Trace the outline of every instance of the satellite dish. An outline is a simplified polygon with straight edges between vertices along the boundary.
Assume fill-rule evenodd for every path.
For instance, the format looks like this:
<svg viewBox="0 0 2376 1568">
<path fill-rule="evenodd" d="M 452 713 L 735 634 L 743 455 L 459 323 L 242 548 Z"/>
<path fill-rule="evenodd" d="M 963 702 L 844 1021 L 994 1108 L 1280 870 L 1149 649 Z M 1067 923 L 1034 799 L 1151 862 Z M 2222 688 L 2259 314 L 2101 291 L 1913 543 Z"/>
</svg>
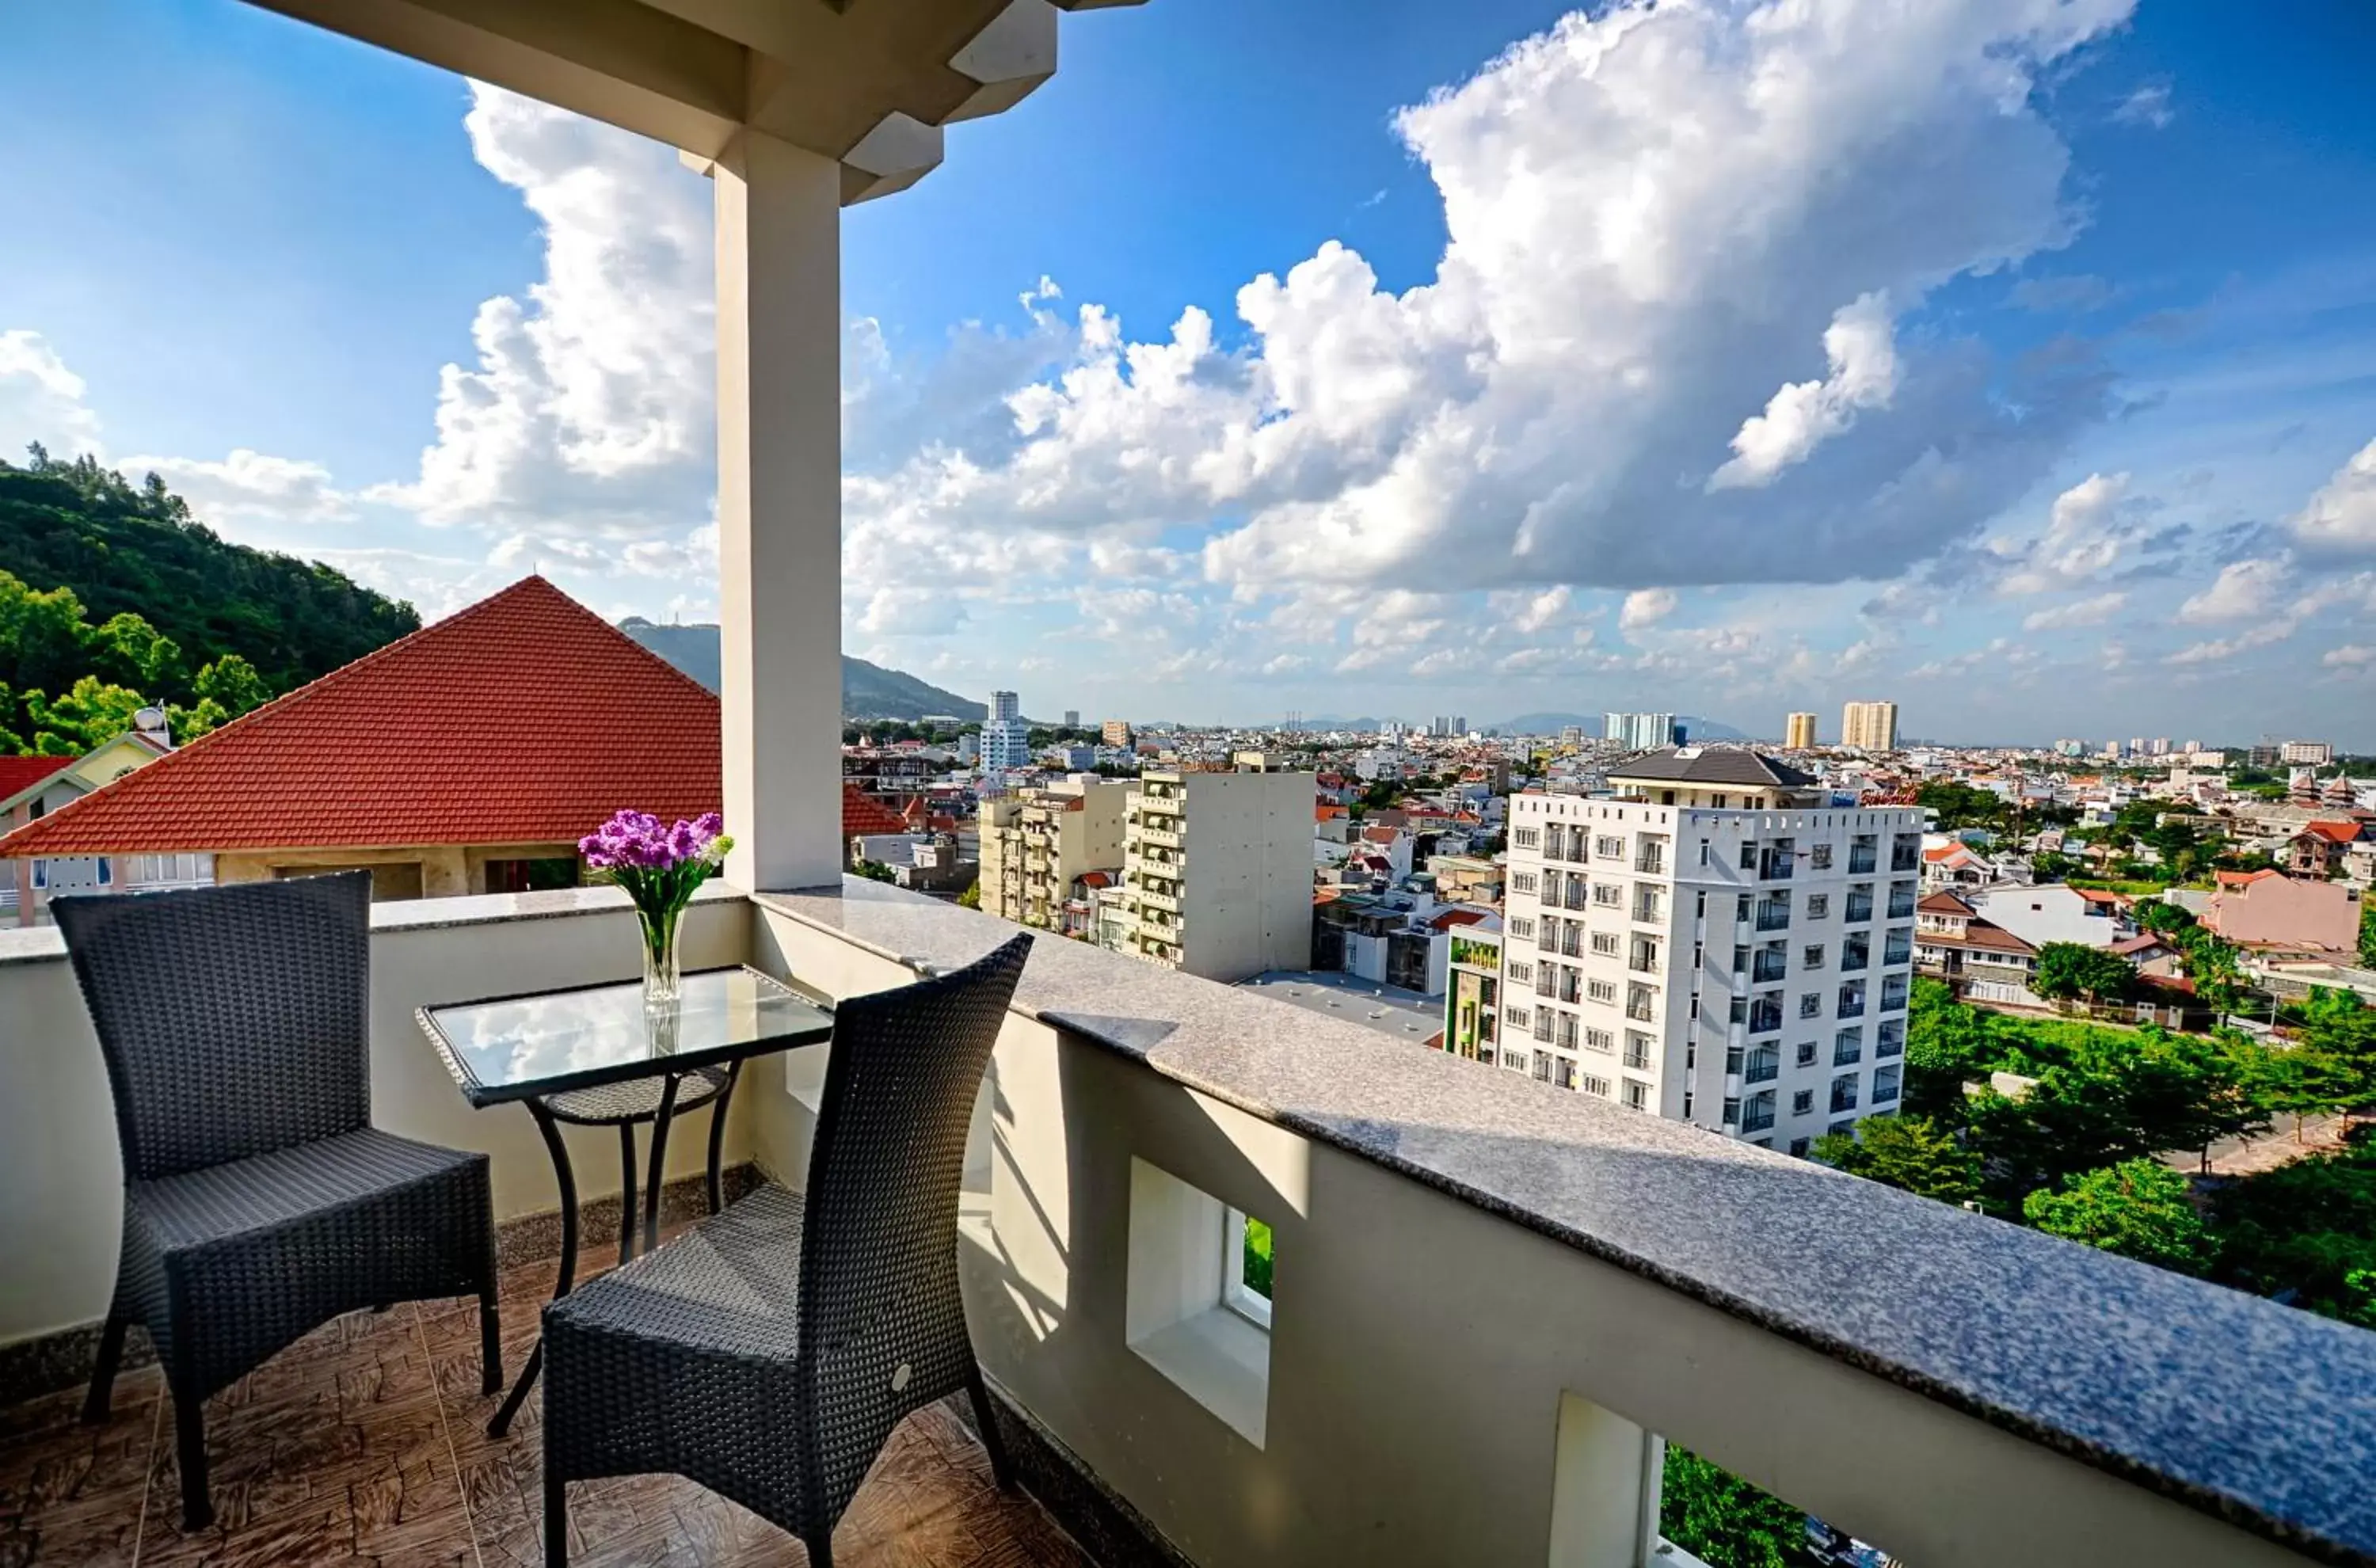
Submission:
<svg viewBox="0 0 2376 1568">
<path fill-rule="evenodd" d="M 136 730 L 145 732 L 163 731 L 168 726 L 168 717 L 164 709 L 152 706 L 138 708 L 132 718 Z"/>
</svg>

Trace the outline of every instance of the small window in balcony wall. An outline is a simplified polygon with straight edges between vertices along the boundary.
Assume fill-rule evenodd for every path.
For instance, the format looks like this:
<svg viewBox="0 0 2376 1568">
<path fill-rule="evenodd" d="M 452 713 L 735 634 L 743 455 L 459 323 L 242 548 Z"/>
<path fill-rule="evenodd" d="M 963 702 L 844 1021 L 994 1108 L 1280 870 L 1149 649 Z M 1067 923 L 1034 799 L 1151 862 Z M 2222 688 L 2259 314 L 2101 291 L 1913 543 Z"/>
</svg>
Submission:
<svg viewBox="0 0 2376 1568">
<path fill-rule="evenodd" d="M 1266 1331 L 1272 1324 L 1272 1299 L 1273 1231 L 1267 1224 L 1233 1208 L 1227 1211 L 1223 1254 L 1224 1273 L 1223 1305 Z"/>
</svg>

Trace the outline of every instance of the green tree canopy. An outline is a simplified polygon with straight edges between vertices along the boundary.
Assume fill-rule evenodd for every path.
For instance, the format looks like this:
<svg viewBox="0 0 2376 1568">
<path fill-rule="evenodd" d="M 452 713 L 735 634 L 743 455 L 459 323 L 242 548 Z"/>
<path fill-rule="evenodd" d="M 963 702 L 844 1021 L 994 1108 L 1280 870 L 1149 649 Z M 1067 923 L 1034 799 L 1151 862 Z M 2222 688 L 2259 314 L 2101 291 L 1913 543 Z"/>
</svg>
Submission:
<svg viewBox="0 0 2376 1568">
<path fill-rule="evenodd" d="M 1940 1201 L 1958 1204 L 1978 1197 L 1983 1187 L 1979 1158 L 1957 1141 L 1951 1130 L 1925 1117 L 1902 1114 L 1864 1119 L 1854 1134 L 1826 1134 L 1812 1146 L 1813 1158 L 1840 1170 Z"/>
<path fill-rule="evenodd" d="M 1660 1498 L 1660 1534 L 1713 1568 L 1817 1568 L 1818 1560 L 1809 1544 L 1804 1511 L 1743 1480 L 1689 1450 L 1671 1444 L 1667 1447 Z"/>
<path fill-rule="evenodd" d="M 2208 1259 L 2210 1247 L 2202 1218 L 2192 1204 L 2188 1178 L 2154 1159 L 2139 1158 L 2085 1173 L 2065 1182 L 2060 1190 L 2039 1190 L 2029 1194 L 2022 1206 L 2026 1219 L 2041 1230 L 2181 1273 L 2198 1273 Z"/>
<path fill-rule="evenodd" d="M 2136 984 L 2135 971 L 2126 960 L 2106 948 L 2073 942 L 2050 942 L 2039 948 L 2036 970 L 2028 987 L 2040 997 L 2061 1001 L 2084 998 L 2090 1003 L 2118 999 L 2129 993 Z"/>
</svg>

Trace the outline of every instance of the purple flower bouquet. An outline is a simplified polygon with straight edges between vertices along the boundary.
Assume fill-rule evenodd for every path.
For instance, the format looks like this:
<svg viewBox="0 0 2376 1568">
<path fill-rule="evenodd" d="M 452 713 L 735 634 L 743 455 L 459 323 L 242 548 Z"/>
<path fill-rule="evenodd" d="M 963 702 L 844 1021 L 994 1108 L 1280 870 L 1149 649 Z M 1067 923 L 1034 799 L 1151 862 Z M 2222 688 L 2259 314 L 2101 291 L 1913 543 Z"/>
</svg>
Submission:
<svg viewBox="0 0 2376 1568">
<path fill-rule="evenodd" d="M 681 998 L 681 970 L 678 938 L 683 912 L 697 887 L 718 873 L 733 842 L 716 812 L 666 827 L 649 813 L 622 809 L 577 845 L 589 866 L 627 892 L 638 913 L 642 934 L 644 994 L 647 1008 L 672 1007 Z"/>
</svg>

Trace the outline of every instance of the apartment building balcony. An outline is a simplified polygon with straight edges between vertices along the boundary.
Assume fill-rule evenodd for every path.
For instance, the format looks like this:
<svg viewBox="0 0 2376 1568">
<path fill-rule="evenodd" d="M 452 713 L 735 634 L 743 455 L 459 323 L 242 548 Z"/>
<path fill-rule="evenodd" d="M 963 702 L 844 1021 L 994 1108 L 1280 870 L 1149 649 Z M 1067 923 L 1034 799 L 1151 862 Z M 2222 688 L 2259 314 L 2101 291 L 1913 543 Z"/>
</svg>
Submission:
<svg viewBox="0 0 2376 1568">
<path fill-rule="evenodd" d="M 1886 908 L 1887 919 L 1903 920 L 1913 916 L 1917 903 L 1917 893 L 1913 884 L 1893 885 L 1888 899 Z"/>
<path fill-rule="evenodd" d="M 1131 897 L 1142 908 L 1158 910 L 1175 915 L 1181 913 L 1181 901 L 1175 890 L 1140 884 L 1132 889 Z"/>
<path fill-rule="evenodd" d="M 1871 890 L 1852 890 L 1844 903 L 1843 921 L 1851 925 L 1870 922 L 1874 919 L 1875 902 Z"/>
<path fill-rule="evenodd" d="M 1846 872 L 1851 876 L 1874 874 L 1878 868 L 1878 847 L 1873 841 L 1859 838 L 1851 844 Z"/>
<path fill-rule="evenodd" d="M 1184 818 L 1177 814 L 1160 816 L 1136 827 L 1134 837 L 1136 841 L 1147 847 L 1177 851 L 1184 848 Z M 1166 826 L 1156 826 L 1158 821 Z"/>
</svg>

